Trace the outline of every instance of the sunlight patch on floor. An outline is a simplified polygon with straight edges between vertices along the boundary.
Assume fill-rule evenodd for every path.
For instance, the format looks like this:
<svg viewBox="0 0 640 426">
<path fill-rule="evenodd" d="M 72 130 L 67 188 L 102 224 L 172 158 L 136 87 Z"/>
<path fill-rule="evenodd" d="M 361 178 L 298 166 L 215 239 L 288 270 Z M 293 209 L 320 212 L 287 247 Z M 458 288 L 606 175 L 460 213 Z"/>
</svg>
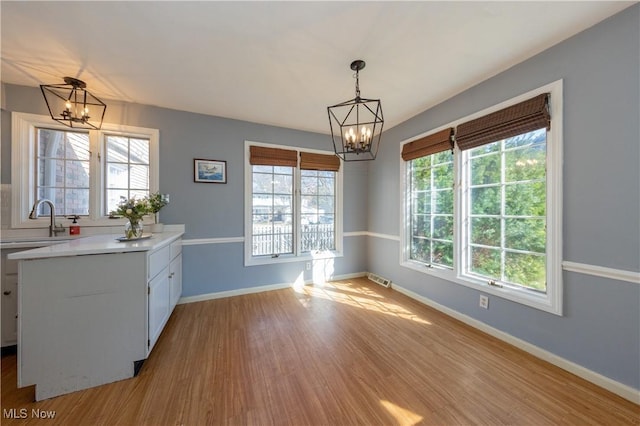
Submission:
<svg viewBox="0 0 640 426">
<path fill-rule="evenodd" d="M 398 424 L 403 425 L 413 425 L 417 424 L 423 420 L 423 417 L 411 411 L 385 400 L 381 400 L 380 402 L 383 407 L 395 418 Z"/>
<path fill-rule="evenodd" d="M 425 320 L 403 307 L 387 300 L 382 296 L 370 290 L 365 287 L 357 288 L 347 284 L 335 282 L 326 282 L 320 285 L 314 285 L 304 286 L 300 292 L 312 298 L 318 298 L 328 300 L 379 313 L 413 321 L 422 324 L 431 325 L 431 322 Z M 304 307 L 309 307 L 312 300 L 307 298 L 299 300 Z"/>
</svg>

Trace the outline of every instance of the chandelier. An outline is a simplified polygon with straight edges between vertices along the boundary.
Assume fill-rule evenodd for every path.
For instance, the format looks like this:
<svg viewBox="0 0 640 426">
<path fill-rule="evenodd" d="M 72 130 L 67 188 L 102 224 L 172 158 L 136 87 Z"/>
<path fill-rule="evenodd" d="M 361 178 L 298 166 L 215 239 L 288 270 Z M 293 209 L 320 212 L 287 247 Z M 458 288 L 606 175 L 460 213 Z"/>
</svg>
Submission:
<svg viewBox="0 0 640 426">
<path fill-rule="evenodd" d="M 359 84 L 359 73 L 365 66 L 365 62 L 361 60 L 354 60 L 349 67 L 355 72 L 355 98 L 332 106 L 327 107 L 333 144 L 336 155 L 345 161 L 355 161 L 372 160 L 376 158 L 384 122 L 380 100 L 361 98 Z"/>
<path fill-rule="evenodd" d="M 41 85 L 41 90 L 45 99 L 51 118 L 60 123 L 72 128 L 97 129 L 101 128 L 106 108 L 106 104 L 86 90 L 86 83 L 78 79 L 70 77 L 64 77 L 65 84 Z"/>
</svg>

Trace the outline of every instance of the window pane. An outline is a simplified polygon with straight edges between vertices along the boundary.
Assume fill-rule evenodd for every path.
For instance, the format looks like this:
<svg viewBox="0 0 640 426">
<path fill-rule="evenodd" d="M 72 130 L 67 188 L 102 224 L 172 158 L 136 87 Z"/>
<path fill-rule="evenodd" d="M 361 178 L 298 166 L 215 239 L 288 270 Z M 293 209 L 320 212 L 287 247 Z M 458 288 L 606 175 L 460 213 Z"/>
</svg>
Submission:
<svg viewBox="0 0 640 426">
<path fill-rule="evenodd" d="M 38 157 L 43 158 L 47 157 L 50 158 L 64 158 L 64 150 L 65 146 L 64 141 L 65 135 L 65 131 L 60 131 L 48 129 L 38 129 Z M 87 139 L 88 141 L 88 134 Z"/>
<path fill-rule="evenodd" d="M 74 159 L 87 161 L 90 159 L 90 155 L 88 135 L 86 134 L 68 133 L 67 135 L 68 137 L 66 143 L 66 159 Z"/>
<path fill-rule="evenodd" d="M 108 136 L 106 140 L 107 140 L 107 157 L 109 162 L 117 162 L 128 163 L 128 139 L 124 137 L 114 136 Z"/>
<path fill-rule="evenodd" d="M 65 201 L 65 215 L 89 215 L 89 199 L 90 193 L 88 188 L 84 189 L 73 189 L 65 191 L 66 196 Z"/>
<path fill-rule="evenodd" d="M 424 192 L 414 192 L 414 201 L 411 207 L 414 213 L 418 213 L 431 214 L 431 194 L 428 190 Z"/>
<path fill-rule="evenodd" d="M 527 133 L 510 138 L 505 140 L 505 149 L 516 148 L 514 147 L 530 146 L 534 144 L 546 143 L 546 129 L 543 128 L 538 130 Z"/>
<path fill-rule="evenodd" d="M 500 154 L 492 154 L 472 159 L 471 162 L 471 185 L 482 185 L 499 183 L 501 179 Z"/>
<path fill-rule="evenodd" d="M 130 139 L 130 162 L 133 163 L 149 164 L 149 140 L 139 139 Z"/>
<path fill-rule="evenodd" d="M 545 216 L 546 212 L 546 186 L 545 182 L 536 182 L 532 183 L 524 183 L 508 185 L 505 188 L 505 214 L 509 216 Z"/>
<path fill-rule="evenodd" d="M 435 213 L 453 213 L 453 190 L 445 190 L 443 191 L 434 191 L 435 201 Z"/>
<path fill-rule="evenodd" d="M 433 222 L 433 237 L 438 239 L 453 240 L 453 216 L 435 216 Z"/>
<path fill-rule="evenodd" d="M 145 189 L 149 188 L 149 167 L 145 165 L 135 165 L 130 167 L 130 185 L 129 185 L 131 189 Z"/>
<path fill-rule="evenodd" d="M 122 198 L 129 199 L 128 191 L 119 189 L 117 190 L 113 190 L 109 189 L 106 193 L 106 211 L 109 212 L 116 210 L 117 206 L 120 202 Z"/>
<path fill-rule="evenodd" d="M 498 218 L 471 218 L 471 243 L 476 244 L 498 247 L 501 247 L 501 220 Z"/>
<path fill-rule="evenodd" d="M 513 150 L 505 152 L 505 178 L 506 182 L 534 180 L 544 179 L 546 171 L 545 162 L 545 158 L 546 154 L 545 145 L 538 144 L 531 147 Z"/>
<path fill-rule="evenodd" d="M 292 186 L 293 179 L 292 175 L 285 175 L 277 174 L 273 176 L 273 192 L 279 194 L 291 194 L 292 192 L 293 184 Z"/>
<path fill-rule="evenodd" d="M 507 248 L 540 253 L 545 253 L 546 239 L 545 219 L 506 219 L 505 224 L 505 243 Z"/>
<path fill-rule="evenodd" d="M 64 184 L 64 160 L 45 158 L 38 161 L 39 166 L 38 171 L 38 186 L 58 186 L 62 187 Z"/>
<path fill-rule="evenodd" d="M 419 214 L 412 217 L 412 235 L 416 237 L 427 237 L 431 236 L 431 215 L 425 215 Z"/>
<path fill-rule="evenodd" d="M 493 279 L 500 279 L 501 275 L 501 271 L 500 250 L 480 247 L 472 247 L 471 252 L 471 263 L 470 268 L 471 272 Z"/>
<path fill-rule="evenodd" d="M 433 183 L 433 188 L 447 189 L 451 189 L 453 186 L 453 163 L 444 164 L 432 167 Z"/>
<path fill-rule="evenodd" d="M 107 188 L 127 188 L 128 186 L 129 175 L 128 173 L 129 167 L 125 164 L 112 163 L 107 165 Z"/>
<path fill-rule="evenodd" d="M 433 241 L 433 250 L 433 257 L 431 263 L 434 264 L 446 266 L 451 267 L 453 266 L 453 242 Z"/>
<path fill-rule="evenodd" d="M 471 189 L 471 213 L 475 215 L 499 215 L 500 211 L 501 199 L 499 187 L 493 186 L 495 187 L 483 187 Z"/>
<path fill-rule="evenodd" d="M 473 149 L 469 150 L 470 157 L 475 157 L 494 152 L 500 151 L 501 147 L 501 141 L 490 143 Z"/>
<path fill-rule="evenodd" d="M 424 238 L 416 237 L 412 237 L 411 254 L 411 259 L 413 259 L 427 264 L 431 264 L 431 249 L 430 240 Z"/>
<path fill-rule="evenodd" d="M 539 256 L 526 254 L 507 252 L 505 262 L 505 278 L 508 282 L 520 285 L 537 290 L 546 291 L 546 265 L 545 256 Z"/>
<path fill-rule="evenodd" d="M 253 180 L 252 185 L 254 194 L 259 193 L 271 193 L 273 188 L 272 187 L 272 179 L 273 175 L 264 173 L 253 173 Z"/>
<path fill-rule="evenodd" d="M 66 164 L 66 173 L 65 171 L 66 179 L 65 184 L 67 188 L 89 188 L 89 163 L 85 161 L 86 162 L 76 161 L 67 161 Z"/>
</svg>

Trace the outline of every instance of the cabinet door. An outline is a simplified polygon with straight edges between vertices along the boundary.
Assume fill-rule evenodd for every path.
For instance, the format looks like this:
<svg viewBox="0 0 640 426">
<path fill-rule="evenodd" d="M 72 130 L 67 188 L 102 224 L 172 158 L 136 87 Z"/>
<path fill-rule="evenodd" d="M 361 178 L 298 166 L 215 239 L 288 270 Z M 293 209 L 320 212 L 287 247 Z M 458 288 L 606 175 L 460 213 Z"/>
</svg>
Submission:
<svg viewBox="0 0 640 426">
<path fill-rule="evenodd" d="M 171 311 L 175 307 L 181 295 L 182 291 L 182 257 L 183 256 L 179 255 L 171 261 L 170 267 L 171 287 Z"/>
<path fill-rule="evenodd" d="M 1 309 L 2 315 L 1 319 L 2 341 L 2 346 L 15 345 L 17 342 L 17 294 L 18 274 L 4 274 L 2 281 L 2 296 Z"/>
<path fill-rule="evenodd" d="M 149 284 L 148 307 L 148 353 L 150 352 L 158 338 L 170 314 L 170 288 L 169 267 L 165 267 Z"/>
</svg>

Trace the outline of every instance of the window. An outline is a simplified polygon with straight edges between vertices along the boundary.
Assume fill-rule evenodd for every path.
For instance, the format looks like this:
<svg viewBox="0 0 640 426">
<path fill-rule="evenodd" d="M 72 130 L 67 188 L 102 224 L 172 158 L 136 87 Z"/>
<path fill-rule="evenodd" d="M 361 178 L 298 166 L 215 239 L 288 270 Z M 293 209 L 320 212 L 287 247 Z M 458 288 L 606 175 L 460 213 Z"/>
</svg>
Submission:
<svg viewBox="0 0 640 426">
<path fill-rule="evenodd" d="M 106 164 L 105 185 L 105 194 L 106 200 L 103 214 L 108 215 L 110 211 L 115 210 L 122 196 L 128 199 L 135 197 L 141 198 L 149 195 L 149 176 L 150 160 L 149 139 L 134 138 L 126 136 L 105 135 L 106 153 L 105 160 Z"/>
<path fill-rule="evenodd" d="M 410 212 L 409 216 L 411 237 L 409 258 L 429 266 L 453 267 L 453 182 L 454 178 L 453 169 L 453 155 L 448 151 L 412 159 L 408 165 L 409 170 Z"/>
<path fill-rule="evenodd" d="M 53 201 L 58 216 L 81 215 L 83 226 L 113 226 L 115 222 L 107 218 L 109 213 L 116 205 L 121 196 L 143 196 L 158 189 L 158 130 L 106 124 L 99 130 L 79 130 L 56 124 L 50 117 L 13 112 L 12 120 L 12 227 L 17 228 L 41 227 L 49 219 L 45 217 L 29 221 L 28 216 L 33 204 L 37 199 L 46 198 Z M 40 214 L 48 214 L 48 207 L 42 204 Z"/>
<path fill-rule="evenodd" d="M 246 185 L 247 229 L 251 234 L 246 236 L 245 264 L 250 265 L 278 262 L 297 261 L 306 258 L 333 257 L 341 253 L 341 182 L 340 161 L 335 155 L 247 141 Z"/>
<path fill-rule="evenodd" d="M 40 199 L 44 198 L 53 201 L 58 215 L 88 215 L 89 211 L 90 162 L 89 157 L 90 153 L 89 134 L 85 133 L 40 128 L 36 128 L 37 157 L 36 198 Z M 45 206 L 41 204 L 39 214 L 44 214 Z"/>
<path fill-rule="evenodd" d="M 498 296 L 557 314 L 562 314 L 561 247 L 561 168 L 562 85 L 559 81 L 453 123 L 444 129 L 402 145 L 402 170 L 405 189 L 401 265 Z M 451 154 L 445 142 L 451 133 L 455 133 L 455 148 Z M 548 129 L 549 110 L 553 121 Z"/>
</svg>

